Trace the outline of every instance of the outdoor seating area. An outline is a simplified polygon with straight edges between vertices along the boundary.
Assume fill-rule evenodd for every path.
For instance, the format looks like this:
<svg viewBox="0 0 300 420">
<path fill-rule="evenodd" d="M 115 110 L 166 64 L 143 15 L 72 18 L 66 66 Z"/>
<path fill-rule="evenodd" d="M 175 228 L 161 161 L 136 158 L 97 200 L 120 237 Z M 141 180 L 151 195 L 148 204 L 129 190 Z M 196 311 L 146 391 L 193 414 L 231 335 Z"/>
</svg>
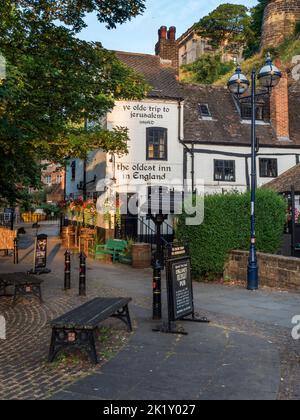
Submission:
<svg viewBox="0 0 300 420">
<path fill-rule="evenodd" d="M 73 250 L 78 250 L 78 253 L 82 251 L 88 256 L 92 256 L 94 253 L 97 233 L 96 229 L 90 228 L 82 227 L 78 225 L 71 225 L 62 228 L 61 236 L 63 245 L 66 249 Z"/>
<path fill-rule="evenodd" d="M 132 257 L 130 253 L 130 245 L 129 241 L 116 239 L 108 239 L 105 244 L 97 244 L 97 233 L 96 229 L 72 225 L 65 227 L 63 227 L 61 235 L 62 243 L 65 248 L 69 250 L 75 250 L 79 252 L 83 252 L 88 257 L 94 257 L 95 259 L 115 263 L 117 262 L 127 264 L 132 264 Z"/>
</svg>

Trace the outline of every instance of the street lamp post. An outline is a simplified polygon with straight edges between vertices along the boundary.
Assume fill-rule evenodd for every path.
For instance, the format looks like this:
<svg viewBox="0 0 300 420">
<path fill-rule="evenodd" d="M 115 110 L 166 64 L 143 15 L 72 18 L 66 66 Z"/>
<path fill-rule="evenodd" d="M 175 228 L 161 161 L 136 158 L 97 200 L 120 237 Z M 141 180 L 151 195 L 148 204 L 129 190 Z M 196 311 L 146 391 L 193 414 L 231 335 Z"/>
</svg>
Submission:
<svg viewBox="0 0 300 420">
<path fill-rule="evenodd" d="M 241 97 L 245 100 L 251 98 L 251 231 L 250 250 L 248 263 L 247 282 L 247 290 L 257 290 L 259 286 L 258 268 L 256 246 L 256 219 L 255 215 L 256 203 L 257 173 L 257 168 L 256 157 L 257 153 L 256 146 L 256 107 L 257 97 L 261 95 L 270 94 L 272 88 L 276 87 L 282 76 L 280 70 L 272 64 L 272 60 L 270 54 L 268 54 L 265 66 L 260 71 L 258 75 L 255 67 L 252 71 L 251 78 L 251 96 L 247 97 L 243 95 L 249 90 L 250 83 L 246 77 L 242 74 L 241 67 L 238 66 L 235 73 L 230 79 L 228 83 L 228 87 L 230 91 L 238 100 L 240 102 Z M 257 93 L 256 88 L 256 84 L 257 78 L 265 91 L 262 93 Z"/>
</svg>

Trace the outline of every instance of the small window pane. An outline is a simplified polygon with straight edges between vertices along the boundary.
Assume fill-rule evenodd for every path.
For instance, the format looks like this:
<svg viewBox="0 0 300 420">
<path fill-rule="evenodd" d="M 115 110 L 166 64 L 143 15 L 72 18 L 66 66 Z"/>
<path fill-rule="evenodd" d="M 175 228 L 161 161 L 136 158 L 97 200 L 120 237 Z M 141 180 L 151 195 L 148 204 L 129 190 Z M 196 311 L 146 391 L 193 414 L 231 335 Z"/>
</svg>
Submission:
<svg viewBox="0 0 300 420">
<path fill-rule="evenodd" d="M 200 116 L 203 117 L 211 117 L 211 112 L 210 114 L 209 106 L 206 104 L 198 104 L 198 108 Z"/>
<path fill-rule="evenodd" d="M 260 177 L 272 178 L 276 178 L 278 175 L 278 163 L 277 159 L 268 159 L 262 158 L 264 159 L 260 159 Z"/>
<path fill-rule="evenodd" d="M 147 128 L 147 160 L 167 160 L 167 129 L 163 128 L 159 128 L 155 127 L 156 128 Z"/>
<path fill-rule="evenodd" d="M 214 163 L 214 180 L 217 181 L 235 182 L 235 161 L 215 160 Z"/>
</svg>

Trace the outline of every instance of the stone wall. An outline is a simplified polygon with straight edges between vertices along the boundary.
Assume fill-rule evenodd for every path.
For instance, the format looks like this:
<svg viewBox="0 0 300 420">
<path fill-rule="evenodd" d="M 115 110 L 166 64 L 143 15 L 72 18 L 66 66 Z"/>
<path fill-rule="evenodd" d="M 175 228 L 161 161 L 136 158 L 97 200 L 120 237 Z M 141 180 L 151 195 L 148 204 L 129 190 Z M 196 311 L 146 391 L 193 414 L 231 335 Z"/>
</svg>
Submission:
<svg viewBox="0 0 300 420">
<path fill-rule="evenodd" d="M 264 286 L 294 289 L 300 289 L 300 259 L 267 254 L 258 253 L 259 274 L 260 280 L 260 285 Z M 244 281 L 246 284 L 247 278 L 247 271 L 248 257 L 249 253 L 245 251 L 231 251 L 225 266 L 224 275 L 224 279 L 235 281 Z"/>
<path fill-rule="evenodd" d="M 296 20 L 300 20 L 300 0 L 270 0 L 270 1 L 265 10 L 262 39 L 261 48 L 264 49 L 276 46 L 280 43 L 289 35 L 294 31 Z"/>
</svg>

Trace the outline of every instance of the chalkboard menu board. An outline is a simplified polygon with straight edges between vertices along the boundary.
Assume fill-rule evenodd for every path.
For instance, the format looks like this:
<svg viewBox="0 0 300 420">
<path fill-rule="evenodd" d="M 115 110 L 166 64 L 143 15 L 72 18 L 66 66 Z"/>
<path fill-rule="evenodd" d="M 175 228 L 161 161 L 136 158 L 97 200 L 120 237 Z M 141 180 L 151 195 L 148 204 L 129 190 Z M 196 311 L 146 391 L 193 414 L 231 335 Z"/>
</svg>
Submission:
<svg viewBox="0 0 300 420">
<path fill-rule="evenodd" d="M 171 304 L 171 312 L 172 320 L 175 321 L 190 315 L 193 314 L 193 293 L 192 288 L 191 269 L 191 265 L 190 258 L 186 257 L 184 258 L 177 259 L 169 262 L 169 289 Z"/>
<path fill-rule="evenodd" d="M 52 270 L 47 269 L 47 246 L 48 236 L 43 234 L 36 236 L 35 246 L 34 257 L 34 266 L 32 270 L 29 272 L 32 274 L 44 274 L 52 272 L 50 271 Z"/>
<path fill-rule="evenodd" d="M 35 261 L 35 268 L 38 269 L 42 269 L 46 268 L 47 264 L 47 239 L 48 239 L 47 235 L 38 235 L 36 239 Z"/>
</svg>

